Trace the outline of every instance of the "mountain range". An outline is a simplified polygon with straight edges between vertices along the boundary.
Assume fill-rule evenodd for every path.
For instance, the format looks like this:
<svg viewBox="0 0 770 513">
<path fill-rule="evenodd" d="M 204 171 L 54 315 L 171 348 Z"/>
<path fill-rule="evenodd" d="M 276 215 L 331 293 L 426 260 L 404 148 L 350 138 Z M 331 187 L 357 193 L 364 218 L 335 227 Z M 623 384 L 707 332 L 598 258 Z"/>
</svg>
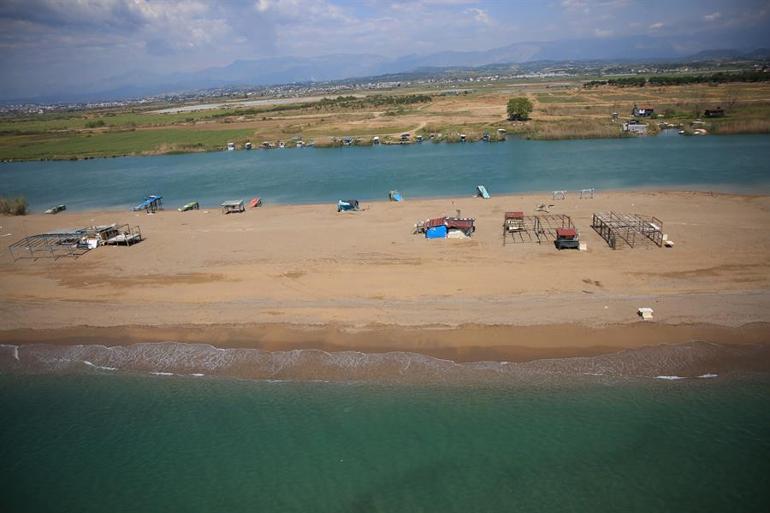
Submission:
<svg viewBox="0 0 770 513">
<path fill-rule="evenodd" d="M 115 100 L 202 90 L 219 87 L 258 86 L 311 82 L 319 82 L 411 72 L 419 69 L 468 68 L 492 65 L 518 64 L 536 61 L 570 61 L 593 60 L 650 62 L 659 61 L 702 61 L 770 58 L 770 50 L 724 49 L 685 53 L 676 37 L 625 36 L 623 37 L 516 43 L 482 51 L 466 51 L 459 49 L 424 55 L 407 55 L 394 58 L 368 53 L 335 54 L 310 57 L 273 57 L 250 60 L 237 60 L 225 66 L 209 68 L 194 72 L 142 74 L 128 73 L 95 83 L 85 85 L 76 91 L 54 91 L 44 97 L 20 100 L 3 99 L 4 103 L 16 102 L 45 103 Z"/>
</svg>

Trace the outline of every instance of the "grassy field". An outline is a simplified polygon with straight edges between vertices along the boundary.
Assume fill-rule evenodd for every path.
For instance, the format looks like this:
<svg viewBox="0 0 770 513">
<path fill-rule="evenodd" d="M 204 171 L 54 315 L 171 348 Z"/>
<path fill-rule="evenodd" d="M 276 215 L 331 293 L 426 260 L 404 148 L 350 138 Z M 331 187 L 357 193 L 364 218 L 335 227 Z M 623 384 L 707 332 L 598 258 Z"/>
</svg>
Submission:
<svg viewBox="0 0 770 513">
<path fill-rule="evenodd" d="M 580 80 L 561 82 L 536 81 L 525 83 L 496 82 L 477 86 L 467 94 L 447 95 L 435 90 L 393 90 L 370 95 L 325 100 L 313 99 L 292 104 L 237 107 L 237 103 L 205 110 L 179 113 L 157 113 L 157 105 L 143 110 L 111 109 L 0 118 L 0 160 L 61 159 L 222 150 L 229 141 L 241 145 L 249 140 L 257 146 L 264 141 L 314 140 L 319 146 L 331 145 L 344 136 L 358 137 L 363 143 L 378 135 L 384 142 L 396 142 L 401 132 L 438 136 L 445 141 L 459 140 L 459 134 L 465 134 L 469 140 L 479 139 L 485 131 L 495 135 L 498 128 L 504 128 L 511 134 L 534 139 L 557 139 L 622 137 L 621 120 L 629 118 L 633 104 L 653 107 L 660 118 L 650 121 L 650 133 L 656 133 L 659 122 L 669 122 L 686 128 L 708 108 L 724 107 L 727 117 L 706 121 L 705 128 L 711 133 L 770 133 L 770 83 L 699 84 L 658 87 L 624 87 L 602 86 L 585 89 Z M 529 122 L 506 121 L 506 103 L 510 97 L 526 95 L 535 105 Z M 620 120 L 612 122 L 612 112 L 618 112 Z"/>
</svg>

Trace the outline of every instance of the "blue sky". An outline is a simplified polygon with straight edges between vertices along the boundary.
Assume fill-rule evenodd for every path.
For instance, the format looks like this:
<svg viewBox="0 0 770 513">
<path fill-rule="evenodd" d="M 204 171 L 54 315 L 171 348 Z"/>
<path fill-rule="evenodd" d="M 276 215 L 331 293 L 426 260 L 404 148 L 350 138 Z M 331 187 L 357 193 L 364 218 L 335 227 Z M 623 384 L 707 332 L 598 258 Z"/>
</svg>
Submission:
<svg viewBox="0 0 770 513">
<path fill-rule="evenodd" d="M 412 53 L 423 54 L 450 49 L 481 50 L 518 42 L 585 38 L 606 39 L 630 35 L 680 35 L 683 53 L 700 50 L 705 43 L 712 49 L 735 45 L 725 34 L 755 34 L 742 40 L 743 46 L 770 46 L 769 37 L 756 34 L 770 33 L 770 0 L 521 0 L 239 0 L 214 2 L 166 0 L 0 0 L 0 97 L 28 93 L 57 84 L 69 86 L 116 76 L 187 71 L 228 64 L 234 60 L 287 55 L 311 56 L 332 53 L 374 53 L 393 57 Z"/>
</svg>

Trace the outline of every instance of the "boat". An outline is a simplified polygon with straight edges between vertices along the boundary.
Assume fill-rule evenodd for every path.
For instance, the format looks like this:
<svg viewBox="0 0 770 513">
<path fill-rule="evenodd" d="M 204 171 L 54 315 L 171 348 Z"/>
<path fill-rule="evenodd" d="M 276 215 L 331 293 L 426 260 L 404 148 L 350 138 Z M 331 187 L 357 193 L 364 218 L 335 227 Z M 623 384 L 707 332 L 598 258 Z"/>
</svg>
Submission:
<svg viewBox="0 0 770 513">
<path fill-rule="evenodd" d="M 477 185 L 476 190 L 477 191 L 476 196 L 485 199 L 490 199 L 490 196 L 487 190 L 484 185 Z"/>
<path fill-rule="evenodd" d="M 54 207 L 50 208 L 45 211 L 45 214 L 56 214 L 61 211 L 66 210 L 66 206 L 63 204 L 61 204 Z"/>
<path fill-rule="evenodd" d="M 250 207 L 254 208 L 262 206 L 262 201 L 260 197 L 255 197 L 250 200 L 249 205 Z"/>
<path fill-rule="evenodd" d="M 359 211 L 359 200 L 339 200 L 337 204 L 337 212 L 348 211 Z"/>
<path fill-rule="evenodd" d="M 388 195 L 389 200 L 392 201 L 399 202 L 403 199 L 399 191 L 395 190 L 391 190 Z"/>
<path fill-rule="evenodd" d="M 199 209 L 199 204 L 196 200 L 192 202 L 188 203 L 179 208 L 178 209 L 179 212 L 184 212 L 192 210 L 195 210 Z"/>
</svg>

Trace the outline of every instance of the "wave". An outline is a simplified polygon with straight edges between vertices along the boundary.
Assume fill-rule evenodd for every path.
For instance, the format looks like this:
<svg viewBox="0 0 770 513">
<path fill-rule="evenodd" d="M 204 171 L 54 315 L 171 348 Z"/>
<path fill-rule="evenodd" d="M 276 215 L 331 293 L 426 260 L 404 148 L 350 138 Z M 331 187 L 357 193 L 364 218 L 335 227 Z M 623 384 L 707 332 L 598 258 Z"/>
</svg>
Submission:
<svg viewBox="0 0 770 513">
<path fill-rule="evenodd" d="M 157 376 L 230 377 L 277 381 L 373 381 L 451 383 L 471 381 L 492 382 L 544 382 L 560 376 L 571 376 L 591 379 L 642 378 L 664 380 L 676 380 L 688 378 L 715 378 L 723 374 L 744 370 L 770 372 L 770 345 L 724 345 L 709 343 L 693 343 L 678 345 L 665 345 L 625 350 L 600 356 L 545 359 L 523 362 L 504 362 L 490 361 L 461 363 L 410 352 L 365 353 L 352 351 L 328 352 L 314 349 L 283 351 L 267 351 L 239 348 L 218 348 L 210 345 L 165 342 L 133 344 L 124 346 L 80 345 L 65 346 L 41 344 L 0 346 L 0 373 L 69 373 L 101 371 L 153 374 Z"/>
</svg>

